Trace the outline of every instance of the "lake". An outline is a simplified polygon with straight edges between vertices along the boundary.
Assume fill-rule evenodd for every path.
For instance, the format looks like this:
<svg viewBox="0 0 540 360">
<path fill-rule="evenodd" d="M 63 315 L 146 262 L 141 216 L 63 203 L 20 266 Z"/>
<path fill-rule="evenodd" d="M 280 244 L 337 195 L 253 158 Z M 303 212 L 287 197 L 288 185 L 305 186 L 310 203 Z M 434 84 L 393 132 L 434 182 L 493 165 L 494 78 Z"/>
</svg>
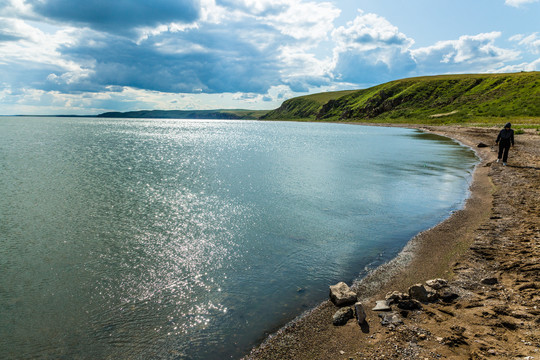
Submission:
<svg viewBox="0 0 540 360">
<path fill-rule="evenodd" d="M 314 123 L 196 120 L 0 117 L 0 348 L 0 359 L 213 359 L 240 358 L 272 332 L 327 298 L 329 285 L 363 276 L 368 270 L 394 257 L 414 235 L 437 224 L 464 205 L 476 160 L 474 151 L 446 138 L 409 129 Z"/>
</svg>

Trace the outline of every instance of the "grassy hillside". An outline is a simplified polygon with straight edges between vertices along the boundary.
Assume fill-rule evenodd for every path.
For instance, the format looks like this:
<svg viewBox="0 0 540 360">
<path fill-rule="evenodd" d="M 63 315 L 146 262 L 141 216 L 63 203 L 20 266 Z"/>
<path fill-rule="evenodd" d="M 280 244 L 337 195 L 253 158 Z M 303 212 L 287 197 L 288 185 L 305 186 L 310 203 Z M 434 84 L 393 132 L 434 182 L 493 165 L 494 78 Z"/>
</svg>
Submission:
<svg viewBox="0 0 540 360">
<path fill-rule="evenodd" d="M 291 99 L 286 101 L 277 109 L 270 111 L 265 115 L 261 117 L 261 119 L 282 120 L 290 120 L 309 119 L 313 120 L 322 106 L 332 100 L 337 99 L 355 92 L 355 90 L 350 90 L 348 91 L 328 92 L 309 95 Z"/>
<path fill-rule="evenodd" d="M 265 115 L 264 119 L 298 119 L 330 121 L 414 122 L 432 123 L 453 122 L 482 122 L 497 118 L 528 118 L 537 123 L 540 118 L 540 71 L 508 74 L 454 75 L 423 77 L 397 80 L 367 89 L 340 93 L 318 94 L 286 100 L 281 107 Z"/>
<path fill-rule="evenodd" d="M 269 111 L 257 110 L 232 110 L 191 110 L 193 111 L 185 110 L 146 110 L 126 112 L 109 112 L 98 115 L 98 117 L 119 118 L 152 118 L 187 119 L 258 119 Z"/>
</svg>

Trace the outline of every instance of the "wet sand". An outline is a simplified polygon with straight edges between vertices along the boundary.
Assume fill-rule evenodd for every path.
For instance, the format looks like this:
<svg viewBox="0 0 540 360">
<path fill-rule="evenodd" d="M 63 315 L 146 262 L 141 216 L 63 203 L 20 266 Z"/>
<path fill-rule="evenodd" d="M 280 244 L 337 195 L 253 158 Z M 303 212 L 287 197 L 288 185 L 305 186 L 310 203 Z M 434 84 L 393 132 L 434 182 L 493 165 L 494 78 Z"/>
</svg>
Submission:
<svg viewBox="0 0 540 360">
<path fill-rule="evenodd" d="M 452 126 L 419 126 L 415 128 L 453 138 L 473 148 L 482 160 L 474 172 L 470 196 L 464 208 L 437 226 L 416 236 L 394 260 L 380 267 L 353 286 L 366 309 L 367 323 L 360 327 L 353 318 L 345 326 L 333 326 L 332 316 L 338 308 L 328 300 L 277 332 L 249 354 L 244 359 L 427 359 L 540 358 L 540 279 L 540 136 L 537 131 L 529 130 L 524 134 L 516 136 L 516 146 L 510 150 L 508 166 L 497 163 L 494 142 L 499 129 Z M 422 310 L 404 311 L 398 312 L 404 324 L 396 326 L 383 326 L 377 312 L 371 310 L 377 300 L 384 299 L 387 293 L 394 291 L 406 292 L 410 286 L 433 278 L 443 278 L 449 281 L 448 291 L 460 296 L 456 300 L 446 303 L 440 301 L 422 304 Z M 480 142 L 489 145 L 482 148 L 476 147 Z"/>
</svg>

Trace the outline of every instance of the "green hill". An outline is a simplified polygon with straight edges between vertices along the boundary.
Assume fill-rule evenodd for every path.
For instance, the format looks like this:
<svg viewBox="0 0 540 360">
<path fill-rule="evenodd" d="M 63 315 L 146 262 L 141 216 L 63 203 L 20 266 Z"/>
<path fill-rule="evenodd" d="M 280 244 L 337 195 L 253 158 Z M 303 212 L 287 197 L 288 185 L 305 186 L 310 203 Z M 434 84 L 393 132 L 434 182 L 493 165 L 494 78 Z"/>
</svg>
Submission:
<svg viewBox="0 0 540 360">
<path fill-rule="evenodd" d="M 540 118 L 540 72 L 523 72 L 508 74 L 451 75 L 412 78 L 393 81 L 370 88 L 361 90 L 310 95 L 291 99 L 284 102 L 281 107 L 266 114 L 262 118 L 266 120 L 277 120 L 346 121 L 401 122 L 466 122 L 485 121 L 494 118 L 533 118 L 537 123 Z"/>
<path fill-rule="evenodd" d="M 347 90 L 349 91 L 326 92 L 299 97 L 287 100 L 277 109 L 270 111 L 261 117 L 261 119 L 278 120 L 293 120 L 303 119 L 314 120 L 316 115 L 322 106 L 331 101 L 356 92 L 356 90 Z"/>
</svg>

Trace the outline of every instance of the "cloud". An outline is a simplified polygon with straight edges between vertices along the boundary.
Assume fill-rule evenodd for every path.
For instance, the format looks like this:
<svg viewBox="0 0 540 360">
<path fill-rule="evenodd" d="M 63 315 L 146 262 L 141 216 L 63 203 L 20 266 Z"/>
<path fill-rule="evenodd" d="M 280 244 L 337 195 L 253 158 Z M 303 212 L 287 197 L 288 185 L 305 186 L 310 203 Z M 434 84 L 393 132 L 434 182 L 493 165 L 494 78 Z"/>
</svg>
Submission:
<svg viewBox="0 0 540 360">
<path fill-rule="evenodd" d="M 2 111 L 8 111 L 4 105 L 13 99 L 10 110 L 33 102 L 45 106 L 49 101 L 53 109 L 69 106 L 81 112 L 85 108 L 91 113 L 113 110 L 135 110 L 139 108 L 222 108 L 224 102 L 234 107 L 278 106 L 283 99 L 312 92 L 337 90 L 370 86 L 394 79 L 418 75 L 458 72 L 490 72 L 513 68 L 526 69 L 537 68 L 538 64 L 530 55 L 540 53 L 538 33 L 511 37 L 516 49 L 510 50 L 496 45 L 502 34 L 498 32 L 463 36 L 456 40 L 442 41 L 426 47 L 414 48 L 415 41 L 382 16 L 360 11 L 354 20 L 343 26 L 335 27 L 341 11 L 331 2 L 308 0 L 119 0 L 115 1 L 93 0 L 82 2 L 63 0 L 0 0 L 0 71 Z"/>
<path fill-rule="evenodd" d="M 502 66 L 508 62 L 517 60 L 520 54 L 518 51 L 500 48 L 495 45 L 495 40 L 501 36 L 501 32 L 491 32 L 476 35 L 472 35 L 461 36 L 458 40 L 442 41 L 438 42 L 434 45 L 413 50 L 412 53 L 416 61 L 419 65 L 419 70 L 424 73 L 472 72 L 485 72 Z"/>
<path fill-rule="evenodd" d="M 52 74 L 62 74 L 66 77 L 66 81 L 73 81 L 76 77 L 85 73 L 80 64 L 65 58 L 58 52 L 58 48 L 74 42 L 75 30 L 69 28 L 63 29 L 52 34 L 48 34 L 24 21 L 19 19 L 10 19 L 0 18 L 0 34 L 4 34 L 4 41 L 0 41 L 0 72 L 2 80 L 10 84 L 13 89 L 29 87 L 40 88 L 44 81 Z"/>
<path fill-rule="evenodd" d="M 256 16 L 265 16 L 277 14 L 281 13 L 285 9 L 290 6 L 291 1 L 281 0 L 216 0 L 216 5 L 226 8 L 231 11 L 240 11 L 244 13 L 249 14 Z"/>
<path fill-rule="evenodd" d="M 112 36 L 85 30 L 73 45 L 63 46 L 58 50 L 64 58 L 83 65 L 82 69 L 86 74 L 80 83 L 61 81 L 65 74 L 55 73 L 56 77 L 50 77 L 46 85 L 47 89 L 67 92 L 74 91 L 95 91 L 95 86 L 103 88 L 109 85 L 167 92 L 190 93 L 210 93 L 243 91 L 261 93 L 266 91 L 273 80 L 279 77 L 280 65 L 276 62 L 277 50 L 268 49 L 263 52 L 254 44 L 243 36 L 248 31 L 243 24 L 236 24 L 226 31 L 215 25 L 209 25 L 202 29 L 191 29 L 173 36 L 169 33 L 164 33 L 139 43 L 134 42 L 120 36 Z"/>
<path fill-rule="evenodd" d="M 534 54 L 540 54 L 540 38 L 537 32 L 532 34 L 525 36 L 527 35 L 520 34 L 513 36 L 508 40 L 513 41 L 514 41 L 523 46 L 529 51 L 530 51 Z"/>
<path fill-rule="evenodd" d="M 332 34 L 336 46 L 334 50 L 334 67 L 332 72 L 336 80 L 356 84 L 372 85 L 399 78 L 420 75 L 473 72 L 483 73 L 496 71 L 519 59 L 521 53 L 516 50 L 502 48 L 496 45 L 496 41 L 502 36 L 500 32 L 483 33 L 475 35 L 464 35 L 455 40 L 441 41 L 427 47 L 413 48 L 414 41 L 381 16 L 361 12 L 356 18 L 346 26 L 337 28 Z M 532 49 L 537 49 L 538 44 L 536 34 L 527 37 L 523 36 L 513 40 Z"/>
<path fill-rule="evenodd" d="M 540 71 L 540 58 L 537 59 L 531 62 L 526 62 L 519 64 L 514 64 L 505 66 L 500 68 L 493 71 L 491 72 L 504 73 L 512 72 L 529 71 Z"/>
<path fill-rule="evenodd" d="M 511 6 L 516 7 L 520 7 L 520 6 L 525 4 L 538 2 L 540 0 L 505 0 L 505 4 Z"/>
<path fill-rule="evenodd" d="M 384 18 L 375 14 L 366 14 L 360 11 L 360 14 L 352 21 L 347 23 L 347 26 L 343 26 L 338 28 L 333 31 L 332 36 L 338 47 L 338 51 L 345 51 L 352 48 L 360 50 L 372 50 L 376 48 L 398 46 L 396 47 L 408 48 L 415 42 L 399 31 L 397 27 L 393 25 Z"/>
<path fill-rule="evenodd" d="M 21 33 L 14 28 L 16 25 L 15 21 L 8 19 L 4 19 L 0 18 L 0 42 L 11 42 L 18 41 L 24 39 Z"/>
<path fill-rule="evenodd" d="M 188 23 L 197 20 L 200 14 L 200 5 L 198 0 L 113 0 L 109 1 L 101 0 L 87 0 L 83 1 L 63 0 L 26 0 L 31 5 L 34 12 L 46 18 L 65 23 L 81 24 L 90 28 L 114 32 L 121 32 L 147 26 L 152 27 L 162 24 L 175 23 L 173 22 Z"/>
<path fill-rule="evenodd" d="M 334 26 L 333 22 L 340 14 L 340 10 L 330 3 L 320 3 L 305 1 L 301 1 L 287 0 L 288 6 L 283 7 L 281 12 L 270 14 L 266 19 L 267 23 L 285 35 L 297 40 L 319 42 L 327 39 L 328 34 L 333 30 Z"/>
<path fill-rule="evenodd" d="M 180 93 L 201 93 L 240 92 L 264 94 L 273 86 L 284 84 L 303 90 L 328 83 L 328 73 L 323 69 L 328 60 L 320 61 L 310 51 L 328 36 L 333 27 L 333 21 L 340 13 L 332 4 L 288 0 L 268 1 L 264 0 L 218 1 L 201 0 L 202 8 L 199 20 L 189 25 L 171 24 L 165 26 L 156 24 L 180 19 L 191 20 L 194 16 L 178 15 L 185 6 L 189 9 L 199 2 L 179 1 L 174 3 L 165 1 L 151 2 L 157 8 L 147 16 L 141 15 L 151 3 L 144 0 L 129 8 L 124 0 L 113 2 L 88 1 L 83 9 L 79 9 L 72 3 L 61 0 L 31 1 L 35 11 L 45 18 L 72 24 L 66 27 L 46 26 L 48 34 L 37 28 L 29 26 L 23 31 L 10 31 L 11 23 L 0 27 L 0 34 L 6 41 L 39 35 L 39 39 L 17 42 L 6 57 L 11 65 L 17 68 L 22 57 L 37 68 L 43 65 L 41 70 L 19 78 L 38 89 L 68 93 L 79 92 L 98 92 L 112 86 Z M 138 38 L 126 36 L 119 27 L 143 30 Z M 100 17 L 103 12 L 109 16 Z"/>
<path fill-rule="evenodd" d="M 23 40 L 36 41 L 37 39 L 36 29 L 33 27 L 20 20 L 7 18 L 0 18 L 0 42 L 15 41 Z M 40 33 L 39 29 L 37 33 Z"/>
<path fill-rule="evenodd" d="M 334 76 L 341 81 L 360 84 L 370 84 L 383 82 L 410 72 L 417 66 L 408 49 L 414 44 L 413 40 L 402 33 L 393 25 L 384 18 L 378 15 L 361 12 L 356 18 L 345 26 L 333 30 L 332 37 L 336 44 L 334 51 Z"/>
<path fill-rule="evenodd" d="M 280 48 L 280 54 L 278 58 L 283 67 L 286 71 L 281 74 L 282 83 L 288 85 L 294 92 L 307 92 L 311 88 L 327 85 L 331 82 L 331 72 L 332 62 L 331 58 L 319 59 L 313 54 L 300 47 L 290 46 L 284 46 Z"/>
</svg>

